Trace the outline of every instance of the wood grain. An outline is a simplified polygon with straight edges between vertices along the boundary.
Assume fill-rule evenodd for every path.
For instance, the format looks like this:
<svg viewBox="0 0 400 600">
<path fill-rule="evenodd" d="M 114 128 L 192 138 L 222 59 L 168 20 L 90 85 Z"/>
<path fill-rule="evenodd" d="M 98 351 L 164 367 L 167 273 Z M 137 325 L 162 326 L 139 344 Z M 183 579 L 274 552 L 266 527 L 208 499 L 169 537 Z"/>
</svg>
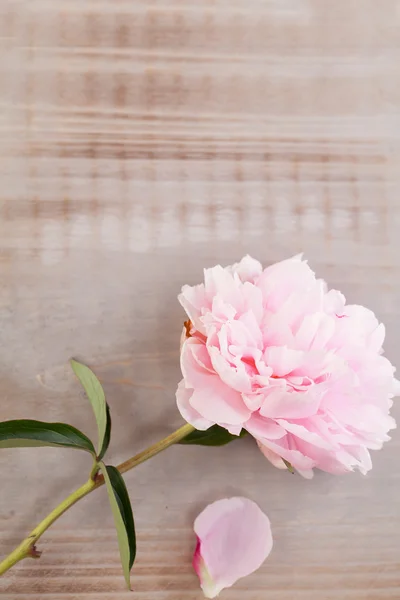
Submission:
<svg viewBox="0 0 400 600">
<path fill-rule="evenodd" d="M 400 2 L 394 0 L 186 0 L 3 0 L 0 4 L 0 326 L 1 418 L 64 419 L 92 434 L 96 433 L 90 410 L 65 363 L 73 355 L 94 366 L 103 381 L 113 413 L 114 435 L 109 459 L 116 463 L 181 425 L 173 398 L 179 376 L 178 341 L 184 316 L 175 298 L 182 284 L 198 282 L 203 266 L 232 262 L 248 251 L 268 264 L 303 250 L 316 270 L 353 302 L 369 305 L 387 325 L 387 355 L 399 365 L 400 85 Z M 194 541 L 190 524 L 206 502 L 225 495 L 244 494 L 256 500 L 271 518 L 276 543 L 271 557 L 258 572 L 223 594 L 227 600 L 399 600 L 400 588 L 399 434 L 395 432 L 391 443 L 373 456 L 374 468 L 369 476 L 333 477 L 319 472 L 311 483 L 272 469 L 249 440 L 221 449 L 175 447 L 126 476 L 140 536 L 133 581 L 138 600 L 193 600 L 202 598 L 190 564 Z M 25 561 L 0 580 L 0 594 L 9 600 L 121 600 L 129 595 L 124 586 L 112 521 L 103 489 L 66 514 L 43 538 L 41 561 Z M 58 502 L 83 481 L 89 460 L 66 449 L 1 451 L 0 550 L 3 555 Z"/>
</svg>

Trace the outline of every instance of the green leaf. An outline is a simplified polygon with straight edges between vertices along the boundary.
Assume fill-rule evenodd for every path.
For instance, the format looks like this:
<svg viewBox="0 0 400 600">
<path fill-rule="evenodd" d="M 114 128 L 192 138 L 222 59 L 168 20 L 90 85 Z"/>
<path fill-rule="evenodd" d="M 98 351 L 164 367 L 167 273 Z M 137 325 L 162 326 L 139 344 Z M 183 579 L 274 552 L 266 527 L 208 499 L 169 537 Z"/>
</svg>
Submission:
<svg viewBox="0 0 400 600">
<path fill-rule="evenodd" d="M 106 428 L 105 432 L 102 446 L 100 451 L 98 455 L 98 460 L 101 460 L 104 456 L 108 448 L 110 442 L 111 432 L 111 419 L 110 410 L 108 405 L 106 402 L 106 417 L 107 419 L 106 424 Z"/>
<path fill-rule="evenodd" d="M 243 437 L 248 433 L 243 428 L 239 436 L 233 435 L 224 428 L 218 425 L 215 425 L 204 431 L 196 430 L 189 434 L 178 443 L 183 444 L 189 444 L 209 446 L 222 446 Z"/>
<path fill-rule="evenodd" d="M 12 420 L 0 423 L 0 448 L 46 446 L 59 446 L 85 450 L 95 455 L 95 449 L 89 438 L 77 429 L 67 424 L 61 423 L 49 423 L 32 420 Z"/>
<path fill-rule="evenodd" d="M 130 590 L 130 571 L 133 565 L 136 555 L 136 541 L 134 521 L 130 500 L 123 478 L 118 469 L 112 466 L 107 466 L 103 463 L 99 463 L 100 468 L 104 477 L 116 528 L 120 554 L 125 580 Z"/>
<path fill-rule="evenodd" d="M 294 468 L 289 461 L 286 460 L 282 458 L 282 460 L 287 468 L 290 472 L 290 473 L 295 474 L 295 472 Z"/>
<path fill-rule="evenodd" d="M 92 371 L 86 366 L 72 359 L 70 362 L 73 370 L 83 387 L 92 406 L 98 429 L 98 459 L 100 460 L 104 455 L 108 447 L 110 438 L 111 424 L 110 414 L 103 389 L 99 381 Z"/>
</svg>

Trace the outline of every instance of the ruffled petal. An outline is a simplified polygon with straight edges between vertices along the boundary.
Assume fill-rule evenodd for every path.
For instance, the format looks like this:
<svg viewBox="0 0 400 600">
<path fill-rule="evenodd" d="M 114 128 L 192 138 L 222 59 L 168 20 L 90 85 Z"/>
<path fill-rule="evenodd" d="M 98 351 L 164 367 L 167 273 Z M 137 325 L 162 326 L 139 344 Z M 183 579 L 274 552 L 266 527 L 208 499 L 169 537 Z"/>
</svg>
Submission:
<svg viewBox="0 0 400 600">
<path fill-rule="evenodd" d="M 307 392 L 298 392 L 294 390 L 284 389 L 277 387 L 272 388 L 268 393 L 260 409 L 260 414 L 265 417 L 270 418 L 298 419 L 305 418 L 315 414 L 318 410 L 321 400 L 321 395 L 314 387 Z"/>
<path fill-rule="evenodd" d="M 190 404 L 190 399 L 193 393 L 193 389 L 186 389 L 184 379 L 178 385 L 176 393 L 177 406 L 184 420 L 192 425 L 199 430 L 206 430 L 214 424 L 213 422 L 201 416 Z"/>
</svg>

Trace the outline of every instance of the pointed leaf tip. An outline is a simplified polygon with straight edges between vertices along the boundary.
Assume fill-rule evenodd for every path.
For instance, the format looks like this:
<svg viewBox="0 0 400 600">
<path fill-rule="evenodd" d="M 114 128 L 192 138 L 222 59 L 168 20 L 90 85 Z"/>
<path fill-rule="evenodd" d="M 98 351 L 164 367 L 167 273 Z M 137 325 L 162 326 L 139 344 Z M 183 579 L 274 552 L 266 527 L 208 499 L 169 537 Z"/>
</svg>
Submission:
<svg viewBox="0 0 400 600">
<path fill-rule="evenodd" d="M 118 542 L 120 554 L 125 580 L 129 589 L 131 589 L 130 582 L 130 571 L 133 565 L 136 555 L 136 541 L 134 521 L 130 500 L 123 478 L 118 469 L 112 466 L 107 466 L 100 462 L 100 467 L 105 480 L 107 490 L 117 532 Z"/>
<path fill-rule="evenodd" d="M 286 460 L 282 458 L 282 460 L 287 468 L 291 474 L 295 474 L 295 472 L 294 468 L 289 461 Z"/>
<path fill-rule="evenodd" d="M 65 423 L 50 423 L 26 419 L 21 420 L 11 420 L 0 423 L 0 448 L 54 446 L 71 448 L 84 450 L 89 452 L 95 456 L 95 449 L 89 438 L 79 430 Z"/>
<path fill-rule="evenodd" d="M 98 449 L 97 451 L 98 459 L 101 460 L 105 454 L 109 445 L 111 430 L 111 421 L 109 408 L 106 402 L 104 391 L 98 379 L 89 367 L 71 358 L 70 362 L 72 369 L 83 387 L 92 407 L 95 417 L 98 429 Z"/>
</svg>

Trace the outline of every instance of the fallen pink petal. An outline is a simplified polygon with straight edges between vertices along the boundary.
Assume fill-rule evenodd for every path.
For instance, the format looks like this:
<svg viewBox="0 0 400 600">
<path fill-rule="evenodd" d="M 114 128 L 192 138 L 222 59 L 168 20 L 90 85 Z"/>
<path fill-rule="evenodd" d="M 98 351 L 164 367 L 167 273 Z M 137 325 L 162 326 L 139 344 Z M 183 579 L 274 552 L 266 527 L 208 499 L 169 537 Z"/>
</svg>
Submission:
<svg viewBox="0 0 400 600">
<path fill-rule="evenodd" d="M 197 537 L 197 544 L 193 559 L 193 566 L 199 578 L 201 587 L 206 598 L 215 598 L 225 588 L 231 587 L 237 580 L 251 574 L 259 568 L 271 552 L 273 542 L 269 518 L 261 510 L 255 502 L 243 497 L 234 497 L 219 500 L 207 506 L 196 519 L 194 525 L 194 530 Z"/>
</svg>

